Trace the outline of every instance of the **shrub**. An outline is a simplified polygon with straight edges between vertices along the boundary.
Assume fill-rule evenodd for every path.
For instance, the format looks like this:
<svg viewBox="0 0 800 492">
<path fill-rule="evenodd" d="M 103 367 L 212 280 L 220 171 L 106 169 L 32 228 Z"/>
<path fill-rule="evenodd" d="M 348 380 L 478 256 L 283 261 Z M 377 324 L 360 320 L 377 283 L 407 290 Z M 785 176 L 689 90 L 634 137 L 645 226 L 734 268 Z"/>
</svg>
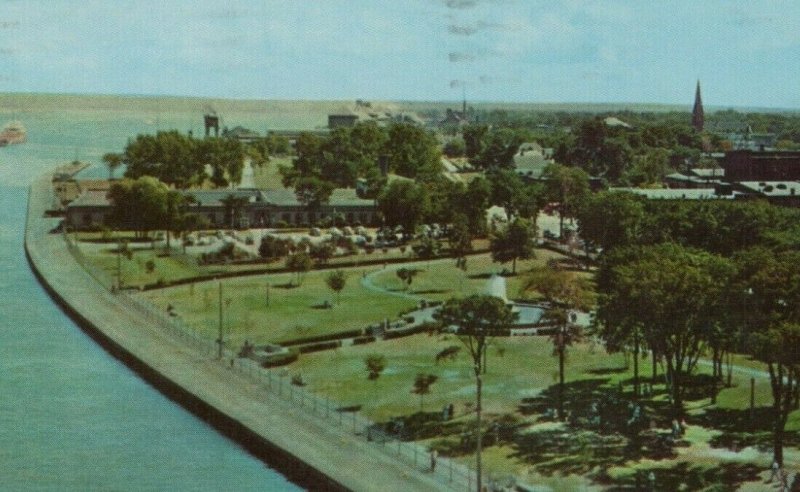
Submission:
<svg viewBox="0 0 800 492">
<path fill-rule="evenodd" d="M 387 364 L 385 356 L 378 354 L 369 354 L 365 359 L 365 364 L 367 368 L 368 372 L 368 379 L 375 380 L 379 378 L 381 372 L 385 369 Z"/>
</svg>

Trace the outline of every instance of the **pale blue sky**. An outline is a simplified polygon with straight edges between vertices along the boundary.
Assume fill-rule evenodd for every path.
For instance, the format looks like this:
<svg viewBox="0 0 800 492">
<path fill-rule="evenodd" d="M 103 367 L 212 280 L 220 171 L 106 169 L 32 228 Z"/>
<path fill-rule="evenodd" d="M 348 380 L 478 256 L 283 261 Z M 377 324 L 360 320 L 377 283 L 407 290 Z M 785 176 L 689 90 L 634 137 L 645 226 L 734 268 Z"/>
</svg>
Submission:
<svg viewBox="0 0 800 492">
<path fill-rule="evenodd" d="M 249 0 L 245 1 L 111 0 L 0 0 L 0 92 L 51 92 L 173 95 L 276 99 L 325 99 L 458 100 L 463 88 L 470 100 L 536 102 L 633 102 L 691 104 L 696 80 L 701 78 L 706 105 L 800 108 L 800 2 L 753 0 L 610 1 L 546 0 Z"/>
</svg>

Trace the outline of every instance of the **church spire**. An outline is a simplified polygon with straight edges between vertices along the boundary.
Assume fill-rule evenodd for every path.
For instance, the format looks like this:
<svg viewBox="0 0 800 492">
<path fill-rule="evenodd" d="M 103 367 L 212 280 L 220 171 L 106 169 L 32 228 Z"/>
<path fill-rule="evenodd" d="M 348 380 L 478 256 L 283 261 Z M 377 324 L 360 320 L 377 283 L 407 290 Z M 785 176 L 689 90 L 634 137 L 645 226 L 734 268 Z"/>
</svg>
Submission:
<svg viewBox="0 0 800 492">
<path fill-rule="evenodd" d="M 704 112 L 702 102 L 700 85 L 700 81 L 698 79 L 697 84 L 696 93 L 694 105 L 692 113 L 692 125 L 696 131 L 701 132 L 703 131 L 704 123 Z"/>
</svg>

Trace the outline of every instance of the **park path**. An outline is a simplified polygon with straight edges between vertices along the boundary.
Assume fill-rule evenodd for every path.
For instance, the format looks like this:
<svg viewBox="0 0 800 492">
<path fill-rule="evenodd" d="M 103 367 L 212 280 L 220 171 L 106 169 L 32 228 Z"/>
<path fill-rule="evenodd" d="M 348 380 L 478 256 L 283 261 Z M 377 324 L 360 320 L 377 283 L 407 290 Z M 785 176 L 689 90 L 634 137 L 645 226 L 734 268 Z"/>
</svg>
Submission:
<svg viewBox="0 0 800 492">
<path fill-rule="evenodd" d="M 164 380 L 181 388 L 200 402 L 213 408 L 236 423 L 328 477 L 331 481 L 330 488 L 397 491 L 452 490 L 445 477 L 424 472 L 425 465 L 411 466 L 379 450 L 378 444 L 357 438 L 345 429 L 298 410 L 296 405 L 269 392 L 252 380 L 242 377 L 226 363 L 220 363 L 213 355 L 195 349 L 159 324 L 106 290 L 82 268 L 68 250 L 61 235 L 50 233 L 59 220 L 42 218 L 52 201 L 50 177 L 46 175 L 32 184 L 26 233 L 26 247 L 32 264 L 55 294 L 99 333 L 116 355 L 131 360 L 134 365 L 155 373 L 155 380 Z M 187 404 L 202 413 L 202 408 Z"/>
</svg>

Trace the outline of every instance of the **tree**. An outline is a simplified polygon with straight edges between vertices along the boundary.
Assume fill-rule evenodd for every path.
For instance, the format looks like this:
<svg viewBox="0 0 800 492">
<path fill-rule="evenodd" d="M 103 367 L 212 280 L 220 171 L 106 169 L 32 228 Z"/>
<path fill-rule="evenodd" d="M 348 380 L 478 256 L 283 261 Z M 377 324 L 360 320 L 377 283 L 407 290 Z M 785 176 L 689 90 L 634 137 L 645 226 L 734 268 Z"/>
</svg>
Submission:
<svg viewBox="0 0 800 492">
<path fill-rule="evenodd" d="M 136 180 L 126 179 L 115 182 L 111 187 L 108 194 L 111 205 L 109 220 L 115 228 L 135 231 L 139 237 L 145 237 L 149 231 L 167 228 L 164 219 L 168 214 L 167 199 L 169 190 L 165 184 L 152 177 L 144 176 Z"/>
<path fill-rule="evenodd" d="M 490 338 L 511 328 L 516 318 L 516 314 L 499 298 L 486 295 L 473 295 L 465 298 L 449 299 L 434 316 L 443 326 L 457 326 L 457 335 L 468 350 L 473 362 L 473 369 L 476 380 L 476 460 L 477 490 L 482 491 L 482 462 L 481 458 L 482 444 L 481 414 L 482 410 L 482 375 L 485 362 L 487 344 Z"/>
<path fill-rule="evenodd" d="M 683 413 L 683 400 L 687 376 L 692 373 L 703 350 L 709 327 L 726 307 L 725 292 L 733 272 L 730 261 L 718 256 L 673 244 L 661 244 L 632 249 L 619 257 L 620 263 L 610 267 L 608 274 L 597 284 L 601 289 L 598 301 L 597 319 L 609 325 L 601 334 L 612 333 L 615 328 L 645 327 L 643 334 L 648 345 L 664 357 L 667 368 L 667 377 L 670 401 L 677 416 Z"/>
<path fill-rule="evenodd" d="M 422 221 L 429 209 L 429 198 L 424 187 L 411 181 L 397 180 L 389 184 L 378 197 L 378 207 L 382 214 L 386 224 L 393 227 L 399 225 L 406 231 L 414 231 Z"/>
<path fill-rule="evenodd" d="M 298 285 L 302 284 L 303 275 L 311 269 L 312 265 L 312 260 L 306 252 L 302 251 L 288 256 L 286 262 L 286 267 L 290 272 L 295 272 Z"/>
<path fill-rule="evenodd" d="M 241 180 L 246 152 L 239 139 L 210 137 L 200 140 L 192 140 L 194 149 L 194 159 L 197 164 L 203 167 L 203 177 L 205 177 L 205 167 L 209 168 L 211 172 L 210 182 L 217 187 L 225 187 L 231 184 L 238 184 Z"/>
<path fill-rule="evenodd" d="M 586 241 L 607 251 L 619 246 L 626 246 L 637 244 L 641 239 L 645 218 L 645 198 L 631 193 L 613 192 L 600 192 L 596 194 L 588 196 L 577 211 L 576 216 L 578 220 L 580 236 Z"/>
<path fill-rule="evenodd" d="M 422 235 L 412 246 L 412 249 L 417 257 L 423 260 L 429 260 L 436 257 L 439 253 L 441 246 L 438 240 L 432 238 L 426 235 Z"/>
<path fill-rule="evenodd" d="M 505 169 L 496 169 L 487 173 L 487 178 L 491 186 L 491 204 L 503 207 L 510 218 L 517 213 L 517 205 L 523 200 L 523 194 L 526 190 L 523 181 L 513 170 Z"/>
<path fill-rule="evenodd" d="M 423 374 L 421 373 L 416 375 L 414 382 L 414 386 L 411 393 L 420 395 L 420 412 L 424 411 L 424 395 L 430 393 L 430 386 L 438 380 L 438 376 L 430 374 Z"/>
<path fill-rule="evenodd" d="M 259 247 L 259 255 L 267 261 L 273 261 L 288 254 L 289 250 L 287 242 L 280 238 L 270 235 L 266 235 L 262 237 Z"/>
<path fill-rule="evenodd" d="M 800 381 L 800 330 L 800 253 L 791 251 L 777 253 L 764 248 L 754 248 L 737 254 L 733 259 L 738 271 L 730 291 L 738 295 L 731 297 L 734 319 L 740 322 L 747 341 L 746 350 L 757 359 L 765 363 L 768 369 L 773 400 L 773 447 L 774 461 L 783 464 L 783 444 L 785 427 L 790 413 L 798 408 Z"/>
<path fill-rule="evenodd" d="M 483 140 L 483 147 L 477 157 L 472 162 L 485 170 L 508 169 L 514 166 L 513 158 L 523 141 L 521 135 L 515 130 L 509 128 L 491 129 Z"/>
<path fill-rule="evenodd" d="M 456 259 L 456 265 L 466 270 L 466 254 L 472 251 L 472 238 L 469 230 L 468 219 L 462 214 L 457 214 L 453 222 L 448 229 L 447 236 L 448 243 L 451 255 Z"/>
<path fill-rule="evenodd" d="M 465 143 L 465 155 L 469 158 L 474 158 L 482 152 L 484 144 L 483 140 L 489 129 L 487 125 L 478 125 L 472 124 L 464 127 L 462 131 L 463 139 Z"/>
<path fill-rule="evenodd" d="M 560 221 L 559 226 L 559 235 L 563 240 L 563 225 L 565 217 L 574 217 L 579 209 L 582 202 L 589 194 L 589 186 L 588 175 L 580 168 L 562 166 L 557 164 L 551 164 L 546 167 L 544 173 L 546 184 L 547 193 L 552 200 L 559 203 L 558 209 Z"/>
<path fill-rule="evenodd" d="M 317 264 L 322 265 L 326 264 L 330 258 L 332 258 L 336 251 L 336 248 L 334 244 L 326 241 L 315 245 L 312 245 L 310 249 L 310 255 L 317 260 Z"/>
<path fill-rule="evenodd" d="M 123 161 L 123 156 L 118 153 L 107 153 L 102 156 L 102 159 L 106 165 L 109 171 L 109 179 L 112 180 L 114 179 L 114 171 L 122 165 Z"/>
<path fill-rule="evenodd" d="M 128 142 L 122 154 L 122 162 L 127 166 L 125 177 L 135 179 L 145 176 L 151 176 L 167 184 L 180 188 L 185 188 L 194 183 L 202 182 L 205 173 L 203 161 L 197 159 L 196 141 L 173 130 L 159 132 L 155 135 L 139 135 L 133 140 Z"/>
<path fill-rule="evenodd" d="M 396 275 L 401 281 L 405 286 L 406 290 L 412 285 L 413 278 L 421 271 L 417 269 L 401 267 L 396 271 Z"/>
<path fill-rule="evenodd" d="M 240 226 L 241 222 L 241 216 L 242 212 L 249 203 L 248 197 L 242 196 L 237 196 L 233 194 L 229 194 L 224 198 L 220 199 L 220 203 L 222 203 L 224 207 L 224 211 L 227 223 L 230 228 L 236 228 Z"/>
<path fill-rule="evenodd" d="M 527 294 L 536 291 L 545 299 L 547 306 L 544 319 L 556 326 L 556 330 L 551 337 L 553 343 L 554 355 L 558 356 L 559 368 L 559 391 L 558 410 L 560 418 L 564 418 L 564 394 L 565 364 L 567 348 L 580 339 L 582 335 L 580 327 L 574 323 L 572 311 L 577 309 L 587 311 L 591 304 L 591 290 L 585 279 L 578 276 L 573 272 L 555 267 L 545 267 L 532 270 L 524 275 L 521 292 Z"/>
<path fill-rule="evenodd" d="M 512 273 L 516 275 L 516 263 L 518 259 L 528 259 L 534 257 L 535 237 L 535 232 L 531 223 L 524 219 L 518 218 L 512 222 L 504 229 L 497 231 L 492 237 L 490 241 L 490 248 L 493 262 L 506 263 L 512 260 Z"/>
<path fill-rule="evenodd" d="M 316 212 L 323 204 L 327 203 L 334 189 L 335 185 L 331 182 L 315 177 L 304 177 L 299 179 L 294 183 L 297 200 L 305 206 L 312 213 Z"/>
<path fill-rule="evenodd" d="M 340 292 L 343 290 L 346 284 L 346 274 L 341 270 L 337 270 L 330 272 L 327 276 L 325 280 L 327 285 L 330 289 L 336 293 L 337 297 L 337 303 L 339 300 Z"/>
<path fill-rule="evenodd" d="M 373 381 L 378 379 L 380 375 L 386 367 L 387 363 L 385 356 L 377 354 L 369 354 L 365 359 L 365 363 L 368 373 L 368 379 Z"/>
<path fill-rule="evenodd" d="M 400 175 L 426 181 L 439 174 L 441 170 L 440 153 L 438 143 L 434 136 L 419 126 L 407 123 L 396 123 L 389 126 L 388 139 L 384 147 L 384 152 L 388 157 L 389 169 Z"/>
<path fill-rule="evenodd" d="M 466 152 L 466 146 L 465 141 L 461 138 L 453 138 L 445 143 L 443 147 L 443 153 L 448 157 L 463 157 Z"/>
<path fill-rule="evenodd" d="M 489 207 L 492 194 L 492 187 L 489 181 L 481 177 L 477 177 L 469 183 L 457 203 L 460 211 L 466 216 L 470 233 L 475 237 L 485 237 L 486 231 L 486 212 Z"/>
</svg>

